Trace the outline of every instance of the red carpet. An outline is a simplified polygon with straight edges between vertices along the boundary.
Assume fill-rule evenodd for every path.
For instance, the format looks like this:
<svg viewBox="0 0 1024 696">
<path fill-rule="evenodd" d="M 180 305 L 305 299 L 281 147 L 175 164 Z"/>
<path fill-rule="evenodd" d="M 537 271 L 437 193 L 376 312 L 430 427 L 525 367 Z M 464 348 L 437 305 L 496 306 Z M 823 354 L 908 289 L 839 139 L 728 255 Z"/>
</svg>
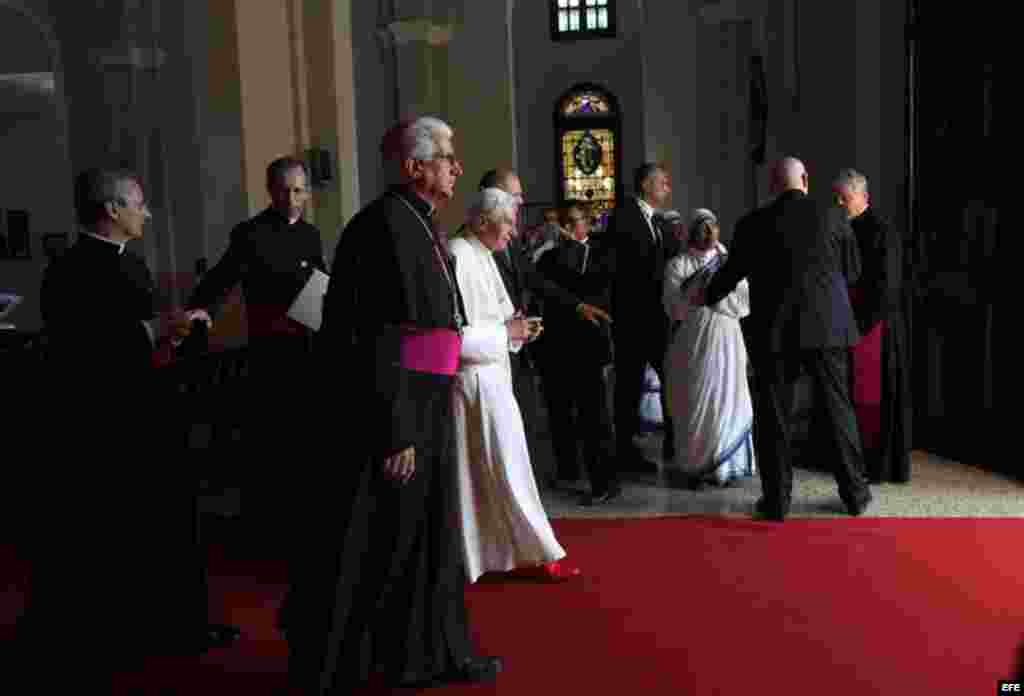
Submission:
<svg viewBox="0 0 1024 696">
<path fill-rule="evenodd" d="M 443 689 L 442 694 L 585 694 L 644 695 L 784 694 L 791 696 L 898 694 L 966 696 L 995 694 L 997 679 L 1014 677 L 1016 652 L 1024 638 L 1024 555 L 1020 551 L 1024 519 L 886 519 L 788 520 L 783 526 L 740 519 L 689 517 L 624 521 L 557 521 L 559 539 L 587 575 L 582 581 L 557 586 L 486 579 L 470 589 L 467 597 L 481 649 L 506 658 L 506 670 L 495 685 Z M 152 659 L 144 674 L 122 675 L 119 687 L 145 687 L 145 693 L 269 695 L 285 685 L 286 649 L 272 629 L 274 610 L 286 587 L 285 568 L 272 560 L 249 560 L 218 545 L 211 553 L 211 593 L 222 619 L 242 626 L 246 637 L 234 647 L 215 651 L 200 659 Z M 5 617 L 13 613 L 17 593 L 10 589 L 0 605 Z M 14 579 L 8 552 L 4 552 L 4 575 Z"/>
</svg>

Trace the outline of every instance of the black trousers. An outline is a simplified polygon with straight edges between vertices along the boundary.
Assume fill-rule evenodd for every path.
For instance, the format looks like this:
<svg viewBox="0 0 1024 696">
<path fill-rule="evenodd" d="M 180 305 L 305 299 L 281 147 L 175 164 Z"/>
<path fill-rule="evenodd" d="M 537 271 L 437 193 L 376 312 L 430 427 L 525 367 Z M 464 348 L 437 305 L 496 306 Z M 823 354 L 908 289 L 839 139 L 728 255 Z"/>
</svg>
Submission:
<svg viewBox="0 0 1024 696">
<path fill-rule="evenodd" d="M 618 322 L 614 325 L 615 357 L 614 408 L 616 452 L 620 462 L 627 463 L 636 452 L 632 440 L 639 430 L 639 406 L 643 391 L 643 382 L 646 365 L 650 364 L 656 372 L 663 386 L 665 382 L 663 364 L 667 343 L 667 326 L 663 330 L 653 330 L 648 326 L 626 325 Z M 674 451 L 674 435 L 665 390 L 661 390 L 661 402 L 665 428 L 664 451 Z"/>
<path fill-rule="evenodd" d="M 246 471 L 237 472 L 242 482 L 242 516 L 248 527 L 256 531 L 265 544 L 291 546 L 293 531 L 288 526 L 303 503 L 303 470 L 308 466 L 307 456 L 311 438 L 319 437 L 317 421 L 312 417 L 318 392 L 317 365 L 309 337 L 304 335 L 256 337 L 249 342 L 249 402 L 244 435 L 250 458 Z M 268 466 L 252 467 L 251 462 L 268 461 Z"/>
<path fill-rule="evenodd" d="M 606 492 L 616 479 L 612 456 L 613 435 L 607 400 L 602 365 L 573 360 L 571 356 L 545 371 L 545 391 L 556 463 L 556 478 L 565 481 L 575 481 L 579 470 L 579 454 L 582 447 L 586 472 L 594 495 Z"/>
<path fill-rule="evenodd" d="M 798 352 L 765 354 L 754 361 L 756 378 L 755 399 L 755 442 L 764 498 L 769 511 L 787 514 L 790 506 L 792 490 L 792 436 L 788 404 L 788 394 L 801 367 L 810 379 L 813 391 L 813 409 L 810 428 L 817 456 L 834 463 L 834 472 L 840 497 L 847 505 L 861 503 L 869 494 L 857 421 L 849 389 L 850 357 L 847 348 L 802 350 Z"/>
</svg>

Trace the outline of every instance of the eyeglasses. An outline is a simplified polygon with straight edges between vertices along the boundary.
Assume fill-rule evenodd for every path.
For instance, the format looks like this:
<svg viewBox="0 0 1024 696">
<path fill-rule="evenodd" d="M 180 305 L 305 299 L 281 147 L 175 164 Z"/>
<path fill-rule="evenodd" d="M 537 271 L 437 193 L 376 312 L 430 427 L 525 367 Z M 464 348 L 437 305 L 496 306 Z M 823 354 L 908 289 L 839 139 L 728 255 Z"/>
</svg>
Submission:
<svg viewBox="0 0 1024 696">
<path fill-rule="evenodd" d="M 451 167 L 455 167 L 458 163 L 458 157 L 453 153 L 444 153 L 435 155 L 433 159 L 437 161 L 446 161 Z"/>
<path fill-rule="evenodd" d="M 149 212 L 148 203 L 144 199 L 136 202 L 127 200 L 126 198 L 118 198 L 111 201 L 116 205 L 123 208 L 133 208 L 137 210 Z"/>
</svg>

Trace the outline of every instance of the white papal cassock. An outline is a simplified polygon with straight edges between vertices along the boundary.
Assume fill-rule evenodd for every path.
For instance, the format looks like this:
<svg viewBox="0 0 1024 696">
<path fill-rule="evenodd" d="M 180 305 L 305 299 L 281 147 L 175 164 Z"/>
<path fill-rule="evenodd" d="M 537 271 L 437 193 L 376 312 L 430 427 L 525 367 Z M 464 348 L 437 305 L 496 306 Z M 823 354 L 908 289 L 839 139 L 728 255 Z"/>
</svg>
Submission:
<svg viewBox="0 0 1024 696">
<path fill-rule="evenodd" d="M 467 575 L 472 583 L 487 571 L 502 571 L 554 561 L 566 556 L 556 539 L 544 509 L 533 474 L 522 417 L 513 390 L 508 351 L 519 352 L 523 343 L 509 340 L 505 323 L 515 313 L 491 251 L 473 236 L 451 240 L 449 247 L 456 260 L 456 273 L 467 316 L 454 397 L 455 436 L 458 465 L 459 505 Z"/>
</svg>

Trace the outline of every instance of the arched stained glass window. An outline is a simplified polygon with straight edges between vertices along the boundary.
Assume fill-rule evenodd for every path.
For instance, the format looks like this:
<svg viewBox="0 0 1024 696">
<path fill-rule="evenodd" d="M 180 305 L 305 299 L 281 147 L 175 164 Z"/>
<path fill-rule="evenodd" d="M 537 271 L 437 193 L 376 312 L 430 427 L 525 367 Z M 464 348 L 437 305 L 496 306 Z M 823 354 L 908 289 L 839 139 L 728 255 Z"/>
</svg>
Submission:
<svg viewBox="0 0 1024 696">
<path fill-rule="evenodd" d="M 564 94 L 556 103 L 555 126 L 557 138 L 557 152 L 556 157 L 559 186 L 557 198 L 561 204 L 571 200 L 582 202 L 594 218 L 611 209 L 621 195 L 621 154 L 619 113 L 615 97 L 597 85 L 577 85 Z"/>
</svg>

